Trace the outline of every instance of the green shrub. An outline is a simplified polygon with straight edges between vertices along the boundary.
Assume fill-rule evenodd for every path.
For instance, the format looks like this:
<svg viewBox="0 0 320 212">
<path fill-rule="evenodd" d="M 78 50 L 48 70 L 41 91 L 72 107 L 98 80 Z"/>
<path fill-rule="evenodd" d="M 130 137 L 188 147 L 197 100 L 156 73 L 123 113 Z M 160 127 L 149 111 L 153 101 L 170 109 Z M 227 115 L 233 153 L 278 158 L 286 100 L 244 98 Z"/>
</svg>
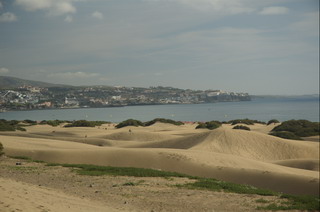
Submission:
<svg viewBox="0 0 320 212">
<path fill-rule="evenodd" d="M 277 119 L 273 119 L 269 121 L 268 120 L 267 125 L 273 124 L 272 123 L 276 124 L 274 123 L 280 123 Z"/>
<path fill-rule="evenodd" d="M 98 121 L 92 121 L 82 120 L 78 120 L 76 121 L 75 121 L 71 123 L 64 126 L 65 127 L 90 127 L 101 126 L 103 124 L 108 123 L 110 122 Z"/>
<path fill-rule="evenodd" d="M 303 140 L 300 137 L 291 132 L 281 131 L 277 132 L 276 130 L 275 132 L 271 132 L 270 135 L 271 135 L 282 138 L 296 140 Z"/>
<path fill-rule="evenodd" d="M 296 135 L 296 136 L 303 137 L 319 135 L 319 122 L 311 122 L 307 120 L 290 120 L 284 122 L 280 125 L 275 127 L 272 131 L 275 132 L 285 131 L 286 132 L 290 132 Z"/>
<path fill-rule="evenodd" d="M 3 149 L 4 149 L 2 143 L 0 141 L 0 156 L 2 156 L 4 154 Z"/>
<path fill-rule="evenodd" d="M 43 125 L 45 124 L 56 127 L 57 126 L 61 125 L 60 124 L 68 122 L 69 121 L 57 120 L 44 120 L 39 123 Z"/>
<path fill-rule="evenodd" d="M 25 123 L 32 125 L 36 125 L 37 123 L 38 122 L 31 120 L 27 119 L 22 122 Z"/>
<path fill-rule="evenodd" d="M 233 129 L 237 129 L 250 131 L 251 129 L 249 127 L 242 125 L 235 125 L 237 126 L 233 127 Z"/>
<path fill-rule="evenodd" d="M 140 126 L 144 126 L 144 125 L 141 121 L 132 119 L 128 119 L 128 120 L 122 122 L 115 126 L 116 128 L 120 128 L 128 126 L 136 126 L 136 127 Z"/>
<path fill-rule="evenodd" d="M 235 120 L 230 120 L 228 123 L 232 125 L 240 124 L 253 125 L 256 123 L 263 124 L 267 124 L 264 122 L 256 120 L 244 119 L 237 119 Z"/>
<path fill-rule="evenodd" d="M 196 129 L 200 129 L 205 128 L 212 130 L 220 127 L 221 125 L 222 124 L 218 121 L 209 121 L 211 122 L 199 123 L 199 124 L 196 128 Z"/>
<path fill-rule="evenodd" d="M 14 131 L 16 130 L 27 131 L 19 125 L 19 121 L 13 120 L 8 121 L 3 119 L 1 119 L 0 122 L 0 131 Z"/>
<path fill-rule="evenodd" d="M 179 126 L 182 125 L 184 125 L 184 123 L 179 121 L 175 121 L 170 119 L 159 118 L 155 118 L 157 119 L 154 119 L 150 121 L 144 123 L 144 126 L 150 126 L 156 123 L 156 122 L 167 123 Z"/>
</svg>

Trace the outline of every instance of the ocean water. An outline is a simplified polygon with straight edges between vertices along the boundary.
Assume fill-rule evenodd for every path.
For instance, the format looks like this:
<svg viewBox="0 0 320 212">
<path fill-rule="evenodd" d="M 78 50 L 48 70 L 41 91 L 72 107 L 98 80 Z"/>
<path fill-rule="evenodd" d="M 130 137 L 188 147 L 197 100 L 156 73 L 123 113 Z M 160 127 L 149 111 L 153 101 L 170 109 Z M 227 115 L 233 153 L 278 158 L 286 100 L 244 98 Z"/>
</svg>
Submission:
<svg viewBox="0 0 320 212">
<path fill-rule="evenodd" d="M 244 102 L 228 102 L 201 104 L 156 105 L 140 106 L 115 107 L 111 108 L 62 109 L 48 110 L 20 111 L 12 111 L 0 113 L 0 119 L 15 120 L 23 120 L 28 119 L 41 121 L 42 120 L 52 120 L 56 119 L 63 120 L 78 120 L 82 119 L 91 120 L 99 120 L 115 122 L 120 122 L 130 118 L 146 121 L 161 117 L 182 121 L 209 121 L 214 120 L 225 121 L 244 118 L 254 119 L 262 121 L 268 121 L 272 119 L 277 119 L 283 121 L 294 119 L 304 119 L 312 121 L 319 121 L 319 97 L 311 97 L 309 98 L 259 98 Z"/>
</svg>

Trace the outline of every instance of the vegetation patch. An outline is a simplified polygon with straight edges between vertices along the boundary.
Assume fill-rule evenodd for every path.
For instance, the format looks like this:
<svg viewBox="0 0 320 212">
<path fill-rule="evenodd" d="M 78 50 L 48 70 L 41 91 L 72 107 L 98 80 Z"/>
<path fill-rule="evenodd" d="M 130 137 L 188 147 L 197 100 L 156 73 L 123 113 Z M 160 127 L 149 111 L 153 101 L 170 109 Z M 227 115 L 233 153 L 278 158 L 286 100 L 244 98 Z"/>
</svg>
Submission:
<svg viewBox="0 0 320 212">
<path fill-rule="evenodd" d="M 196 181 L 196 182 L 192 183 L 188 183 L 183 185 L 176 185 L 179 187 L 184 187 L 192 189 L 202 189 L 214 191 L 220 191 L 236 193 L 243 194 L 256 194 L 264 196 L 273 196 L 277 193 L 266 189 L 262 189 L 258 188 L 248 185 L 237 184 L 233 183 L 216 180 L 216 179 L 201 178 Z"/>
<path fill-rule="evenodd" d="M 204 129 L 206 128 L 212 130 L 220 127 L 221 126 L 221 122 L 217 121 L 209 121 L 211 122 L 199 123 L 199 125 L 195 128 L 198 129 Z"/>
<path fill-rule="evenodd" d="M 276 119 L 272 119 L 268 121 L 267 124 L 268 125 L 272 124 L 281 123 Z"/>
<path fill-rule="evenodd" d="M 0 141 L 0 156 L 2 156 L 4 154 L 3 149 L 4 149 L 2 143 Z"/>
<path fill-rule="evenodd" d="M 37 125 L 37 121 L 29 120 L 30 119 L 26 119 L 21 122 L 28 124 L 29 125 Z"/>
<path fill-rule="evenodd" d="M 78 121 L 73 121 L 73 122 L 64 126 L 65 127 L 90 127 L 101 126 L 103 124 L 109 123 L 111 122 L 99 121 L 94 121 L 80 120 L 76 120 Z"/>
<path fill-rule="evenodd" d="M 235 125 L 237 126 L 233 127 L 233 129 L 237 129 L 250 131 L 251 129 L 249 127 L 242 125 Z"/>
<path fill-rule="evenodd" d="M 58 126 L 63 123 L 67 123 L 69 121 L 55 120 L 44 120 L 40 122 L 41 125 L 45 125 L 46 124 L 52 126 Z"/>
<path fill-rule="evenodd" d="M 18 130 L 22 131 L 26 131 L 26 129 L 21 127 L 21 126 L 17 120 L 12 120 L 8 121 L 4 119 L 0 119 L 0 131 L 14 131 Z"/>
<path fill-rule="evenodd" d="M 119 176 L 124 176 L 145 177 L 181 177 L 192 178 L 191 176 L 174 172 L 169 172 L 151 169 L 138 168 L 128 167 L 120 167 L 100 166 L 84 164 L 60 164 L 50 163 L 46 165 L 49 166 L 60 166 L 67 167 L 76 168 L 75 171 L 79 174 L 83 175 L 98 176 L 106 175 Z"/>
<path fill-rule="evenodd" d="M 306 195 L 293 195 L 283 194 L 279 196 L 284 200 L 279 203 L 271 203 L 265 206 L 261 206 L 257 207 L 257 209 L 264 210 L 296 210 L 315 211 L 319 211 L 320 209 L 320 199 L 317 197 Z"/>
<path fill-rule="evenodd" d="M 281 131 L 277 132 L 271 132 L 270 135 L 271 135 L 282 138 L 286 139 L 297 140 L 303 140 L 302 138 L 298 136 L 291 132 Z"/>
<path fill-rule="evenodd" d="M 159 118 L 155 118 L 157 119 L 154 119 L 150 121 L 144 123 L 144 126 L 150 126 L 156 123 L 156 122 L 167 123 L 179 126 L 182 125 L 184 125 L 184 123 L 182 122 L 169 119 Z"/>
<path fill-rule="evenodd" d="M 32 158 L 25 156 L 7 156 L 14 159 L 25 160 L 28 162 L 42 163 L 46 163 L 44 161 L 40 160 L 33 160 Z"/>
<path fill-rule="evenodd" d="M 256 123 L 261 124 L 267 124 L 264 122 L 256 120 L 244 119 L 237 119 L 235 120 L 230 120 L 228 123 L 232 125 L 240 124 L 253 125 Z"/>
<path fill-rule="evenodd" d="M 302 137 L 313 136 L 319 135 L 320 132 L 319 127 L 319 122 L 311 122 L 307 120 L 290 120 L 284 122 L 280 125 L 273 128 L 271 135 L 280 136 L 278 137 L 285 135 L 284 133 L 286 133 L 290 136 L 292 133 L 293 134 L 298 137 Z M 291 134 L 288 134 L 289 131 Z"/>
<path fill-rule="evenodd" d="M 133 119 L 130 119 L 126 120 L 122 122 L 115 126 L 117 128 L 122 128 L 128 126 L 133 126 L 137 127 L 140 126 L 144 126 L 144 125 L 141 121 Z"/>
</svg>

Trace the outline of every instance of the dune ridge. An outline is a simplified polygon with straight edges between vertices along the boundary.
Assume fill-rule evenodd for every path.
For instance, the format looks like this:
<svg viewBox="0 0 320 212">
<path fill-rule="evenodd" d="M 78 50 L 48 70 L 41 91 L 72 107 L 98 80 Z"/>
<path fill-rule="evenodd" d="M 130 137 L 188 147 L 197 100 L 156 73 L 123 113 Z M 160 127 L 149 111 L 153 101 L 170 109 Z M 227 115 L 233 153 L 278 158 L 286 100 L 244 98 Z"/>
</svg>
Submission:
<svg viewBox="0 0 320 212">
<path fill-rule="evenodd" d="M 195 130 L 193 125 L 187 125 L 182 127 L 174 126 L 170 130 L 171 124 L 157 124 L 156 126 L 119 129 L 107 129 L 91 128 L 84 132 L 81 128 L 74 129 L 34 127 L 28 132 L 24 132 L 26 136 L 7 133 L 0 135 L 0 139 L 4 146 L 7 155 L 21 155 L 48 162 L 63 163 L 94 164 L 98 165 L 148 168 L 179 172 L 195 176 L 208 177 L 239 183 L 243 183 L 287 193 L 319 195 L 319 143 L 313 142 L 288 140 L 274 137 L 258 131 L 252 132 L 231 129 L 224 127 L 212 131 L 204 130 Z M 53 139 L 44 136 L 46 132 L 51 132 L 53 128 L 58 136 Z"/>
</svg>

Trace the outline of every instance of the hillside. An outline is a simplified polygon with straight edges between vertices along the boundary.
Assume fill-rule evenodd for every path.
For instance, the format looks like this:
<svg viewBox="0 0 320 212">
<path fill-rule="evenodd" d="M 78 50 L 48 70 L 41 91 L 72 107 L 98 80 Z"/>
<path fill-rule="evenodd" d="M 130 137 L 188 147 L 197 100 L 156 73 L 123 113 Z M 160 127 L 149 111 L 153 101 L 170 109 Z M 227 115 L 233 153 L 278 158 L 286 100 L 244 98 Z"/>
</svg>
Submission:
<svg viewBox="0 0 320 212">
<path fill-rule="evenodd" d="M 0 76 L 0 88 L 16 88 L 22 86 L 26 86 L 43 87 L 53 87 L 60 86 L 58 87 L 65 86 L 66 85 L 61 85 L 37 81 L 28 80 L 12 77 L 4 76 Z"/>
</svg>

